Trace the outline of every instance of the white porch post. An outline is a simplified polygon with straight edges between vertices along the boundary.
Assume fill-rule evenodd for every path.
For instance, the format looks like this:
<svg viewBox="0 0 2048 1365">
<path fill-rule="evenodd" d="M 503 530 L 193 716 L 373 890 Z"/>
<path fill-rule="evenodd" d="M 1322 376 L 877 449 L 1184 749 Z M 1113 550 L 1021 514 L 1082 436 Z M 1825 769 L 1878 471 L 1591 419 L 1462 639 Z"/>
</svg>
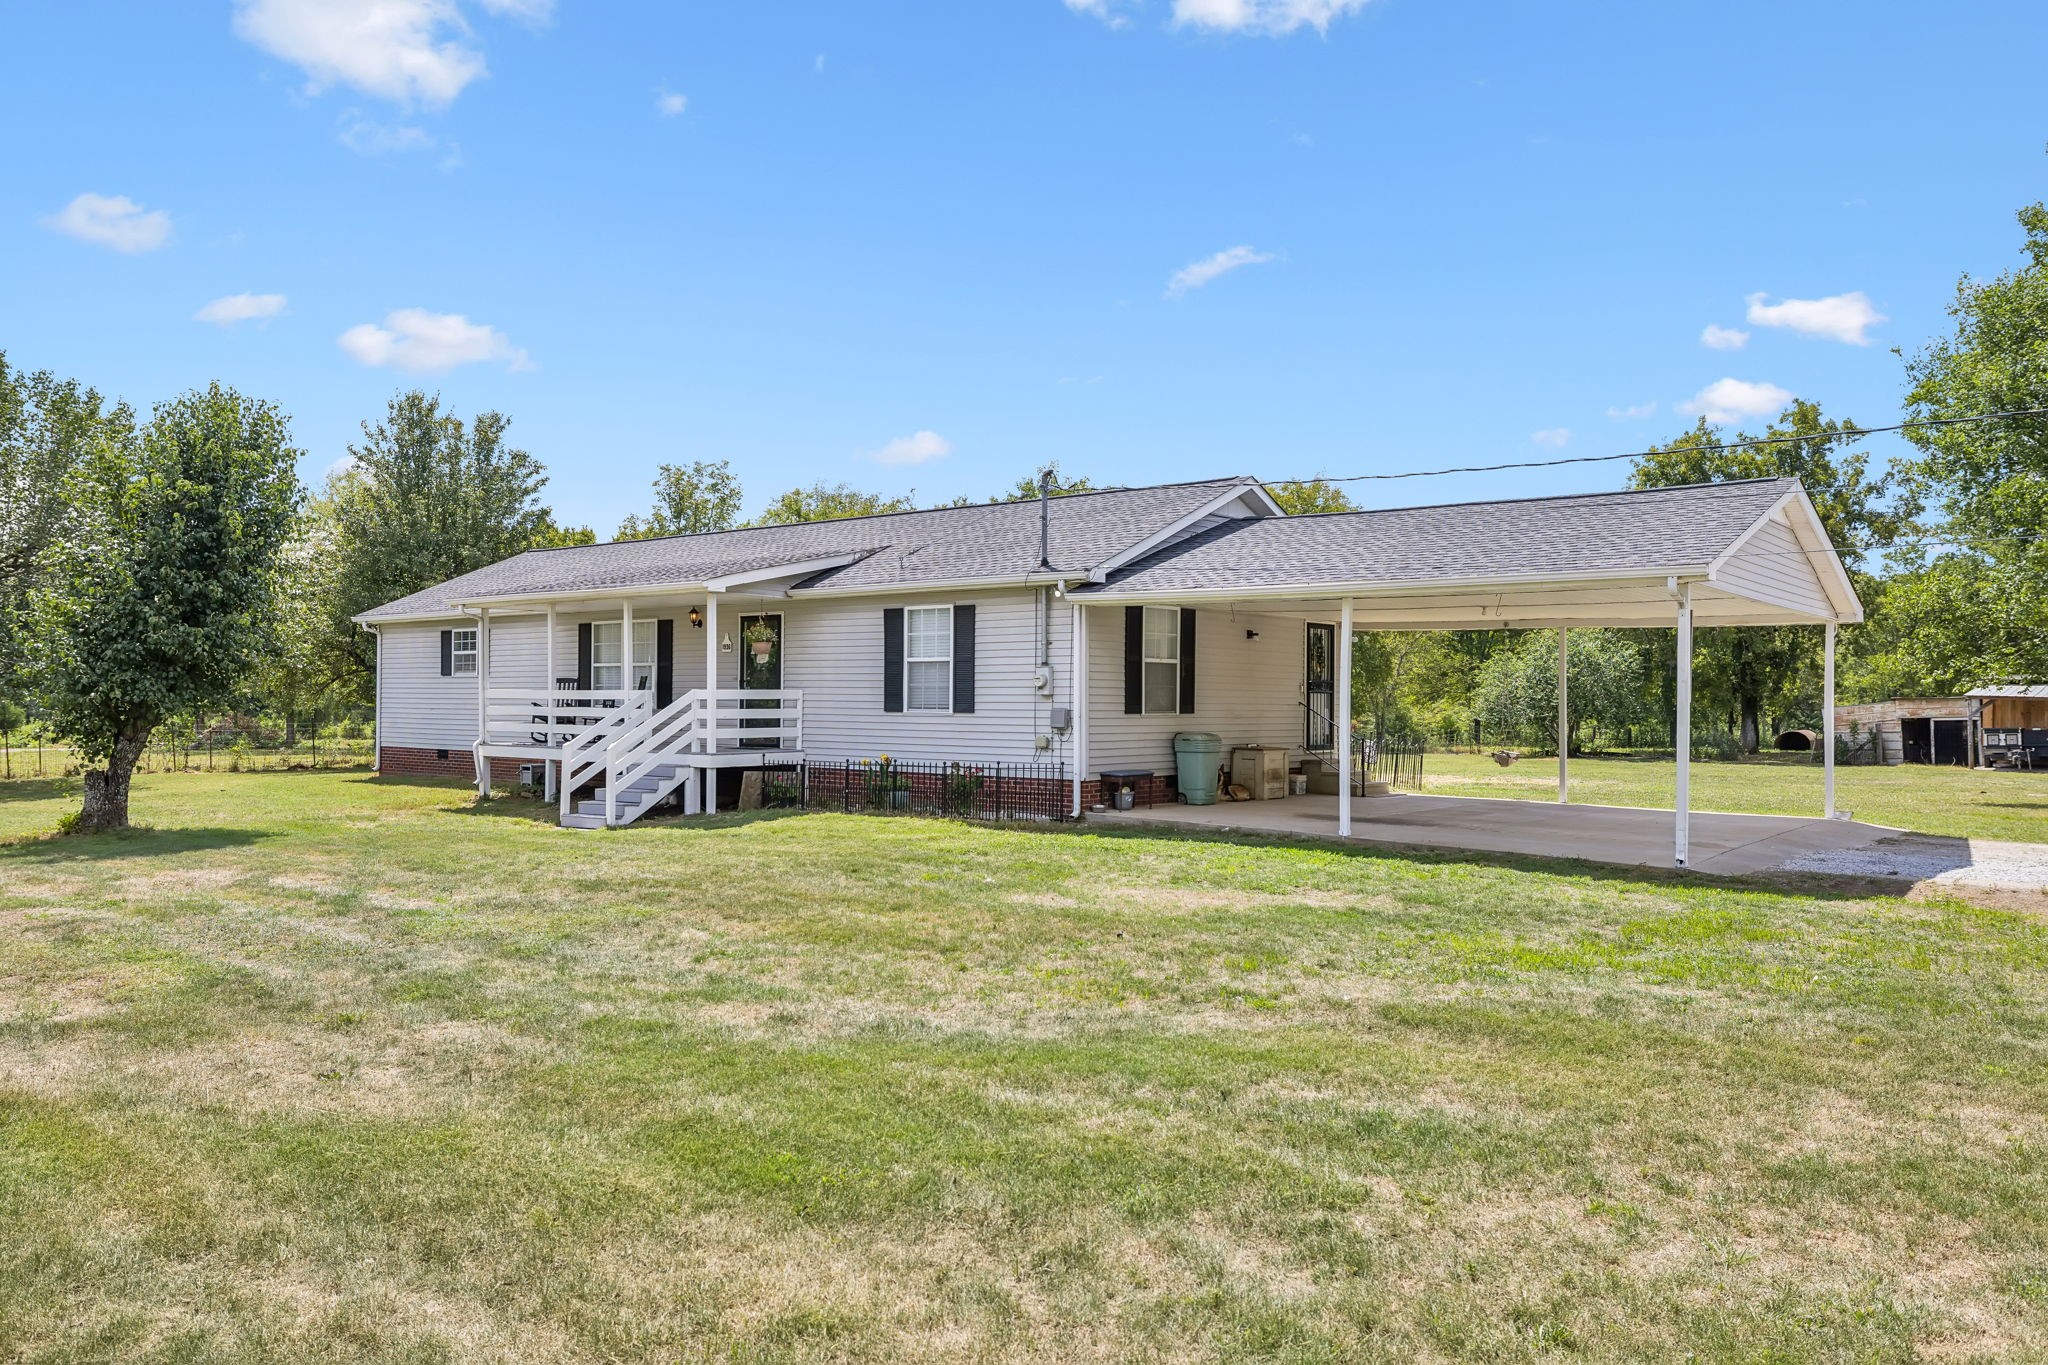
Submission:
<svg viewBox="0 0 2048 1365">
<path fill-rule="evenodd" d="M 1823 684 L 1824 806 L 1825 818 L 1836 818 L 1835 665 L 1837 626 L 1832 620 L 1824 626 L 1824 675 Z"/>
<path fill-rule="evenodd" d="M 1346 597 L 1341 607 L 1336 666 L 1334 738 L 1337 750 L 1337 832 L 1339 837 L 1350 837 L 1352 830 L 1352 794 L 1354 782 L 1351 735 L 1352 717 L 1351 682 L 1353 647 L 1354 602 Z"/>
<path fill-rule="evenodd" d="M 1568 752 L 1570 731 L 1568 701 L 1568 629 L 1560 626 L 1558 633 L 1557 696 L 1558 767 L 1557 782 L 1557 801 L 1561 804 L 1568 802 Z"/>
<path fill-rule="evenodd" d="M 622 704 L 629 710 L 635 694 L 635 686 L 632 600 L 626 597 L 622 602 L 622 656 L 621 679 L 624 696 Z"/>
<path fill-rule="evenodd" d="M 490 790 L 490 765 L 485 750 L 489 737 L 488 685 L 490 654 L 490 624 L 489 607 L 479 610 L 477 638 L 478 718 L 478 739 L 474 753 L 479 795 L 488 798 Z"/>
<path fill-rule="evenodd" d="M 554 700 L 556 685 L 556 650 L 557 608 L 551 603 L 546 610 L 545 631 L 543 696 L 546 718 L 544 741 L 551 755 L 557 748 L 558 707 Z M 550 801 L 555 799 L 560 764 L 552 759 L 543 763 L 544 785 L 544 799 Z"/>
<path fill-rule="evenodd" d="M 1086 607 L 1077 601 L 1071 611 L 1071 679 L 1069 691 L 1072 714 L 1070 718 L 1074 765 L 1070 814 L 1077 819 L 1083 814 L 1083 791 L 1087 761 L 1087 685 L 1088 651 Z"/>
<path fill-rule="evenodd" d="M 1692 685 L 1693 619 L 1689 584 L 1681 588 L 1677 616 L 1677 690 L 1674 734 L 1677 762 L 1675 813 L 1675 864 L 1681 868 L 1687 866 L 1689 858 L 1689 779 Z"/>
<path fill-rule="evenodd" d="M 705 706 L 700 712 L 700 748 L 709 753 L 715 746 L 715 725 L 717 714 L 714 697 L 718 682 L 719 632 L 718 593 L 707 590 L 705 612 Z"/>
</svg>

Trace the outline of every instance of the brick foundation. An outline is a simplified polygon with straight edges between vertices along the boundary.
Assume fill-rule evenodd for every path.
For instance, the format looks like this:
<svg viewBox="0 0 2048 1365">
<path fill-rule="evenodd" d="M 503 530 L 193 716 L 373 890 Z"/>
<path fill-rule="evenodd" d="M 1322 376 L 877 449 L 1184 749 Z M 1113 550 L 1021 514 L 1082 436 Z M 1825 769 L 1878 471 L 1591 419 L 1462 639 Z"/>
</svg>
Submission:
<svg viewBox="0 0 2048 1365">
<path fill-rule="evenodd" d="M 432 749 L 386 746 L 379 751 L 377 770 L 380 776 L 393 777 L 414 776 L 447 777 L 473 782 L 476 774 L 473 754 L 468 750 L 456 748 L 443 751 Z M 522 761 L 516 758 L 494 757 L 489 760 L 493 783 L 514 784 Z"/>
</svg>

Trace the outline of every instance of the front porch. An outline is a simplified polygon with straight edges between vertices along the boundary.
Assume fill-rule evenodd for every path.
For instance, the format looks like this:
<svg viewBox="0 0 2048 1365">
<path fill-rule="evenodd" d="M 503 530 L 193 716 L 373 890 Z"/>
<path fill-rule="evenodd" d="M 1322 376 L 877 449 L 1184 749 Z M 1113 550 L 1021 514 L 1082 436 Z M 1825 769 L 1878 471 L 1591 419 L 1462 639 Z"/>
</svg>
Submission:
<svg viewBox="0 0 2048 1365">
<path fill-rule="evenodd" d="M 1338 797 L 1307 796 L 1195 806 L 1181 804 L 1090 813 L 1090 822 L 1288 837 L 1309 837 L 1370 844 L 1398 844 L 1555 858 L 1566 857 L 1630 866 L 1671 865 L 1672 812 L 1657 809 L 1399 793 L 1387 796 L 1351 798 L 1349 833 L 1340 833 Z M 1690 818 L 1690 869 L 1724 877 L 1764 872 L 1810 854 L 1859 849 L 1900 832 L 1885 827 L 1839 819 L 1696 812 Z"/>
</svg>

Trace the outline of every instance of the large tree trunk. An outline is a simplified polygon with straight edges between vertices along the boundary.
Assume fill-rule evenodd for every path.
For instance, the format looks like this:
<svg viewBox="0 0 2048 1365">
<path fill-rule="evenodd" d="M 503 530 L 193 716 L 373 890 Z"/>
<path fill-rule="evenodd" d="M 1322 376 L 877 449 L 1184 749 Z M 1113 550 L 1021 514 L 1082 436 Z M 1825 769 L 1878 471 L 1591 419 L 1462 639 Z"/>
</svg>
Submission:
<svg viewBox="0 0 2048 1365">
<path fill-rule="evenodd" d="M 125 732 L 118 736 L 105 768 L 85 773 L 84 801 L 77 827 L 78 832 L 94 833 L 124 830 L 129 827 L 129 795 L 133 771 L 145 748 L 149 731 L 144 728 Z"/>
<path fill-rule="evenodd" d="M 1760 699 L 1753 696 L 1742 696 L 1740 700 L 1740 742 L 1742 753 L 1752 755 L 1760 751 Z"/>
<path fill-rule="evenodd" d="M 284 744 L 288 750 L 296 746 L 297 738 L 297 720 L 296 711 L 287 709 L 285 716 L 285 731 Z"/>
</svg>

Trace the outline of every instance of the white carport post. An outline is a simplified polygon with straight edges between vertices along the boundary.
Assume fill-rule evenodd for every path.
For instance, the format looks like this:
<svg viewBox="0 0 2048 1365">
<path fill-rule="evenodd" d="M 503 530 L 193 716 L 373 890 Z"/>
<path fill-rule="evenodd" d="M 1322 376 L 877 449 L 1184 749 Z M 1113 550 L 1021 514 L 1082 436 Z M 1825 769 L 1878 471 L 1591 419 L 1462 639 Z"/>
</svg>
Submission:
<svg viewBox="0 0 2048 1365">
<path fill-rule="evenodd" d="M 1086 607 L 1076 601 L 1071 612 L 1071 671 L 1069 732 L 1072 738 L 1074 765 L 1071 796 L 1071 815 L 1078 820 L 1083 813 L 1083 791 L 1087 762 L 1087 688 L 1088 648 Z"/>
<path fill-rule="evenodd" d="M 1677 678 L 1674 735 L 1677 762 L 1675 808 L 1675 865 L 1684 868 L 1689 861 L 1689 780 L 1692 684 L 1693 618 L 1689 583 L 1679 589 L 1676 650 Z"/>
<path fill-rule="evenodd" d="M 1349 838 L 1352 832 L 1352 801 L 1353 781 L 1351 731 L 1352 719 L 1351 681 L 1353 648 L 1354 601 L 1346 597 L 1341 605 L 1335 686 L 1334 740 L 1337 748 L 1337 832 L 1339 837 Z"/>
<path fill-rule="evenodd" d="M 1562 804 L 1568 801 L 1568 758 L 1569 736 L 1568 683 L 1568 629 L 1560 626 L 1558 633 L 1557 692 L 1557 723 L 1558 745 L 1557 801 Z"/>
<path fill-rule="evenodd" d="M 1826 819 L 1836 818 L 1835 665 L 1837 626 L 1831 621 L 1824 626 L 1823 733 L 1824 757 L 1824 809 Z"/>
</svg>

